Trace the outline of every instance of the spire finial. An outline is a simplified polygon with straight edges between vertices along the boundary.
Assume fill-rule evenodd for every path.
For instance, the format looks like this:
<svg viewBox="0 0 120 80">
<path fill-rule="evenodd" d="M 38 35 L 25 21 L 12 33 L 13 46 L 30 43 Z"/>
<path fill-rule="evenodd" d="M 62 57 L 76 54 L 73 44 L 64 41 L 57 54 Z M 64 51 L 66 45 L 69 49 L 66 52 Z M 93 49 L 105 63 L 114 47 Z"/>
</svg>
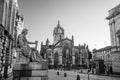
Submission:
<svg viewBox="0 0 120 80">
<path fill-rule="evenodd" d="M 42 40 L 41 45 L 43 45 L 43 41 Z"/>
<path fill-rule="evenodd" d="M 59 18 L 58 20 L 58 24 L 60 24 Z"/>
<path fill-rule="evenodd" d="M 60 27 L 60 22 L 58 18 L 58 25 L 56 26 Z"/>
<path fill-rule="evenodd" d="M 74 36 L 72 34 L 72 41 L 74 41 Z"/>
<path fill-rule="evenodd" d="M 47 37 L 46 43 L 49 43 L 49 39 Z"/>
</svg>

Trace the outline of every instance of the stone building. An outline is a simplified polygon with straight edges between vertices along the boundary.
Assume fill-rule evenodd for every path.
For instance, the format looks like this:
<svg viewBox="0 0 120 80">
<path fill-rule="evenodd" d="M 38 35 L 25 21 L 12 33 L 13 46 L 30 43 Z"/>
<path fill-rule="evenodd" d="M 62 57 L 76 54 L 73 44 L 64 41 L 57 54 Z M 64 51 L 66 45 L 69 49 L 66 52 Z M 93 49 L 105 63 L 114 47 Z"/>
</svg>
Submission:
<svg viewBox="0 0 120 80">
<path fill-rule="evenodd" d="M 43 57 L 48 56 L 45 58 L 48 58 L 50 66 L 51 65 L 55 65 L 57 62 L 57 65 L 61 65 L 62 66 L 67 64 L 71 66 L 74 65 L 87 65 L 87 55 L 89 50 L 87 45 L 83 44 L 85 45 L 81 45 L 75 46 L 74 43 L 74 36 L 70 37 L 72 38 L 65 37 L 65 33 L 63 28 L 61 26 L 59 20 L 57 25 L 58 26 L 54 28 L 53 33 L 53 44 L 49 44 L 49 40 L 47 38 L 46 43 L 44 46 L 42 41 L 41 46 L 41 51 L 40 51 L 42 56 L 45 56 Z"/>
<path fill-rule="evenodd" d="M 111 41 L 111 46 L 113 47 L 110 54 L 111 54 L 112 66 L 114 72 L 120 73 L 120 4 L 110 10 L 109 11 L 109 16 L 105 19 L 109 20 L 110 31 Z"/>
<path fill-rule="evenodd" d="M 111 46 L 109 46 L 96 50 L 95 48 L 93 51 L 93 57 L 94 61 L 97 60 L 104 60 L 104 64 L 107 65 L 111 66 L 112 64 L 111 55 L 111 51 L 115 50 L 113 49 L 116 49 Z"/>
<path fill-rule="evenodd" d="M 0 0 L 0 80 L 3 78 L 6 78 L 11 76 L 12 75 L 13 61 L 13 44 L 15 44 L 14 40 L 15 38 L 14 34 L 15 35 L 16 19 L 16 15 L 18 11 L 18 5 L 17 0 Z"/>
<path fill-rule="evenodd" d="M 105 18 L 108 20 L 109 20 L 110 32 L 111 41 L 111 45 L 100 49 L 95 50 L 94 48 L 93 53 L 93 59 L 96 60 L 103 60 L 104 62 L 104 63 L 109 70 L 110 66 L 112 68 L 114 73 L 120 73 L 120 4 L 110 10 L 109 11 L 109 16 Z"/>
<path fill-rule="evenodd" d="M 109 16 L 105 19 L 109 20 L 110 31 L 111 41 L 111 45 L 114 46 L 120 46 L 120 3 L 119 5 L 115 7 L 110 10 L 109 11 Z"/>
</svg>

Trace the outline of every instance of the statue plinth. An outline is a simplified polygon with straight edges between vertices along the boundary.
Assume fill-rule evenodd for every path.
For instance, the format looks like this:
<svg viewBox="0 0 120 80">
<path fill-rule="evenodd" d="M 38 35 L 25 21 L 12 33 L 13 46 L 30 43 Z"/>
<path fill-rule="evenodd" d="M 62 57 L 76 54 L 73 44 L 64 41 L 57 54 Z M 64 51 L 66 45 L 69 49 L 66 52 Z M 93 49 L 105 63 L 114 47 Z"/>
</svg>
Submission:
<svg viewBox="0 0 120 80">
<path fill-rule="evenodd" d="M 17 47 L 16 50 L 18 54 L 17 55 L 16 63 L 15 64 L 13 68 L 13 80 L 48 80 L 48 66 L 47 61 L 44 61 L 37 50 L 37 42 L 38 44 L 37 40 L 35 43 L 33 42 L 29 42 L 26 38 L 26 34 L 27 36 L 28 31 L 27 29 L 23 29 L 21 33 L 18 37 L 17 43 Z M 28 45 L 30 44 L 36 44 L 35 48 L 32 48 Z"/>
<path fill-rule="evenodd" d="M 14 80 L 48 80 L 48 68 L 47 61 L 39 61 L 41 62 L 36 62 L 22 63 L 17 63 L 14 65 L 13 72 L 13 76 Z"/>
</svg>

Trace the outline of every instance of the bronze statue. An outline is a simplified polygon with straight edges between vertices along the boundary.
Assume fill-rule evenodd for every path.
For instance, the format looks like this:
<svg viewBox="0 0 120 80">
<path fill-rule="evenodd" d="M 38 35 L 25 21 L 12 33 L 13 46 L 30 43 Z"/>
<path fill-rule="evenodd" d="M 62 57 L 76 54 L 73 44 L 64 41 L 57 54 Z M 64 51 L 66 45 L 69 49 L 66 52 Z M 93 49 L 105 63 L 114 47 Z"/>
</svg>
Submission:
<svg viewBox="0 0 120 80">
<path fill-rule="evenodd" d="M 38 62 L 42 60 L 42 58 L 39 53 L 35 48 L 31 48 L 29 45 L 29 44 L 33 44 L 37 43 L 37 41 L 33 42 L 29 42 L 26 38 L 26 36 L 28 32 L 28 30 L 27 29 L 23 29 L 22 32 L 18 37 L 17 43 L 17 47 L 21 50 L 22 55 L 27 58 L 30 59 L 30 62 Z"/>
</svg>

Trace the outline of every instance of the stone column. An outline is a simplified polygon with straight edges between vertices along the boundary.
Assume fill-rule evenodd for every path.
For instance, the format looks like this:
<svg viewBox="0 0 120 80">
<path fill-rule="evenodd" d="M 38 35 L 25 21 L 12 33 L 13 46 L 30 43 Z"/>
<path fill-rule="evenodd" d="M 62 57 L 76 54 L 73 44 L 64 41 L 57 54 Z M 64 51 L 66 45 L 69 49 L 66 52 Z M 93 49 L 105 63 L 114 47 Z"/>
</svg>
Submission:
<svg viewBox="0 0 120 80">
<path fill-rule="evenodd" d="M 118 30 L 116 34 L 117 34 L 118 40 L 118 47 L 119 45 L 118 50 L 120 50 L 120 30 Z"/>
<path fill-rule="evenodd" d="M 72 59 L 72 64 L 75 64 L 75 56 L 73 54 Z"/>
<path fill-rule="evenodd" d="M 59 64 L 62 65 L 62 57 L 63 56 L 59 55 Z"/>
</svg>

